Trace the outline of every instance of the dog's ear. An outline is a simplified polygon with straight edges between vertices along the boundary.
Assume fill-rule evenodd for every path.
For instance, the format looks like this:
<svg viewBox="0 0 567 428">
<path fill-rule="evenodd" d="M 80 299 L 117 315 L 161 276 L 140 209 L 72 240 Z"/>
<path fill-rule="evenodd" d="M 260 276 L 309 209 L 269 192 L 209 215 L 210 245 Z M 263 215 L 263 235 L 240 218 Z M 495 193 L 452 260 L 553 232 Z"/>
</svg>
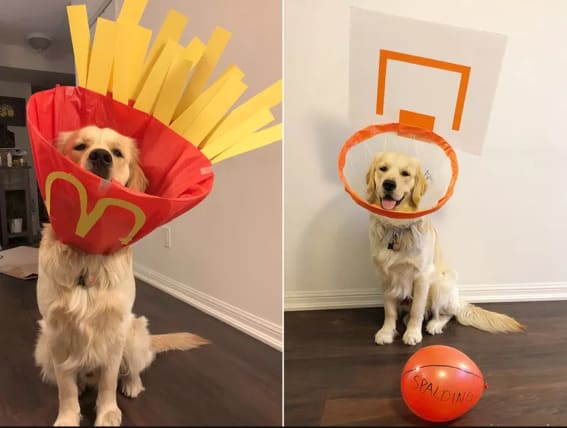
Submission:
<svg viewBox="0 0 567 428">
<path fill-rule="evenodd" d="M 412 190 L 411 199 L 412 205 L 417 209 L 418 209 L 420 201 L 427 189 L 427 183 L 424 175 L 422 172 L 421 168 L 419 168 L 415 178 L 415 182 L 414 186 Z"/>
<path fill-rule="evenodd" d="M 129 167 L 130 172 L 128 182 L 127 180 L 126 187 L 127 187 L 140 192 L 144 192 L 148 185 L 148 180 L 143 171 L 140 165 L 139 158 L 139 153 L 135 142 L 132 138 L 129 142 L 131 146 L 131 153 Z"/>
<path fill-rule="evenodd" d="M 374 204 L 377 202 L 376 189 L 376 182 L 375 173 L 379 163 L 380 157 L 378 154 L 373 159 L 367 172 L 366 177 L 366 191 L 367 201 L 372 204 Z"/>
<path fill-rule="evenodd" d="M 56 138 L 55 142 L 55 146 L 60 153 L 64 154 L 69 151 L 68 150 L 68 144 L 71 143 L 75 133 L 74 131 L 63 131 L 65 132 L 60 132 Z"/>
</svg>

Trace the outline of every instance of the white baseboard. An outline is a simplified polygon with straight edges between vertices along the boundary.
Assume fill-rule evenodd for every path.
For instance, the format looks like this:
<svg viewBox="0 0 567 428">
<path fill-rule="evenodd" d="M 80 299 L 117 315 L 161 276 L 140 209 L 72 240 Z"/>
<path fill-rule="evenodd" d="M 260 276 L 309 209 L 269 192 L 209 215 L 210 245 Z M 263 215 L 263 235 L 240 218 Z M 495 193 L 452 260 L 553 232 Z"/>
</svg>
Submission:
<svg viewBox="0 0 567 428">
<path fill-rule="evenodd" d="M 473 303 L 504 302 L 544 301 L 561 300 L 567 300 L 567 283 L 517 283 L 515 284 L 481 284 L 459 285 L 460 296 L 467 301 Z M 375 290 L 365 289 L 353 289 L 351 290 L 288 291 L 285 296 L 285 311 L 355 308 L 375 307 L 383 305 L 381 293 Z"/>
<path fill-rule="evenodd" d="M 276 349 L 281 351 L 283 343 L 282 338 L 282 328 L 278 325 L 225 302 L 153 270 L 139 264 L 135 264 L 134 267 L 135 276 L 151 285 L 196 308 L 226 323 Z"/>
</svg>

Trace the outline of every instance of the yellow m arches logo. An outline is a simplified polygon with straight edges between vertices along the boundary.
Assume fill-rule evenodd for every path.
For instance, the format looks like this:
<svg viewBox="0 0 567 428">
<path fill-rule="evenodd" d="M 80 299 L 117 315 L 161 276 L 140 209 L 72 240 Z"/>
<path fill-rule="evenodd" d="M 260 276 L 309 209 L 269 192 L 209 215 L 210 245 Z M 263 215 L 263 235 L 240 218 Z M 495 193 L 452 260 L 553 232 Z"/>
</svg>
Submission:
<svg viewBox="0 0 567 428">
<path fill-rule="evenodd" d="M 112 206 L 116 206 L 131 212 L 134 217 L 134 223 L 132 228 L 128 234 L 124 237 L 119 239 L 121 243 L 125 245 L 129 243 L 144 224 L 146 220 L 145 213 L 136 205 L 130 202 L 114 198 L 102 198 L 98 200 L 91 212 L 87 212 L 87 193 L 85 187 L 77 178 L 70 174 L 60 171 L 50 173 L 47 177 L 45 186 L 46 198 L 46 206 L 48 213 L 50 213 L 51 203 L 51 194 L 53 183 L 57 180 L 63 180 L 73 185 L 77 191 L 79 199 L 80 216 L 74 233 L 83 239 L 104 213 L 107 207 Z"/>
</svg>

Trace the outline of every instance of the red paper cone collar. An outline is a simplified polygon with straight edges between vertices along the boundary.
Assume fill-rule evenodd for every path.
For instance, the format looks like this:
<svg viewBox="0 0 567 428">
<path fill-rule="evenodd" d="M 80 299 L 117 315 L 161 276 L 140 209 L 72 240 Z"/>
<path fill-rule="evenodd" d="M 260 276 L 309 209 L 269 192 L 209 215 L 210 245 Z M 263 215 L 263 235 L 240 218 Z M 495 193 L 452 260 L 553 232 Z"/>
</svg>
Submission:
<svg viewBox="0 0 567 428">
<path fill-rule="evenodd" d="M 90 253 L 109 254 L 137 241 L 158 227 L 191 209 L 208 195 L 213 186 L 213 173 L 210 161 L 192 144 L 150 115 L 83 88 L 59 86 L 53 89 L 33 94 L 27 105 L 27 119 L 38 184 L 49 211 L 51 225 L 61 241 Z M 139 148 L 141 166 L 149 181 L 149 186 L 145 194 L 129 189 L 114 181 L 106 181 L 79 166 L 62 155 L 54 146 L 54 141 L 59 132 L 75 130 L 88 125 L 111 128 L 122 134 L 135 139 Z"/>
</svg>

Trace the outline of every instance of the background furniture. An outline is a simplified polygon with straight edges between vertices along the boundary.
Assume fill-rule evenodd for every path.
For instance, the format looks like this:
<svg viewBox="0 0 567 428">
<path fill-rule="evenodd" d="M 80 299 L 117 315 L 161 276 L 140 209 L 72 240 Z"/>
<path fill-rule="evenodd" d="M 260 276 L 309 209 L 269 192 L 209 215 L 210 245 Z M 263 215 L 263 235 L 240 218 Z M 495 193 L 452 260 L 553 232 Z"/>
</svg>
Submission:
<svg viewBox="0 0 567 428">
<path fill-rule="evenodd" d="M 29 244 L 33 243 L 33 224 L 30 182 L 30 166 L 22 167 L 0 167 L 0 223 L 1 243 L 3 250 L 23 241 Z M 21 233 L 11 233 L 9 227 L 10 218 L 23 218 L 23 225 Z"/>
</svg>

